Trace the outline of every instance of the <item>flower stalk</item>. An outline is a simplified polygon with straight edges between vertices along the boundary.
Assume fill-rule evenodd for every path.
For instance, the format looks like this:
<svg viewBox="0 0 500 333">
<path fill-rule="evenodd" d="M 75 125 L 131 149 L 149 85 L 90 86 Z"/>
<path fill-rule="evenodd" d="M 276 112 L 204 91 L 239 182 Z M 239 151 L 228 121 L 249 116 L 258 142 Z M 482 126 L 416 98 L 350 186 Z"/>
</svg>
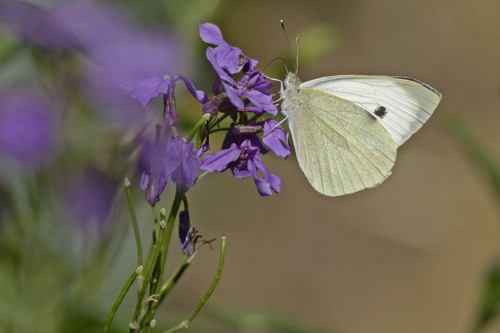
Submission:
<svg viewBox="0 0 500 333">
<path fill-rule="evenodd" d="M 278 113 L 270 90 L 273 86 L 266 76 L 256 69 L 257 61 L 244 55 L 240 49 L 229 44 L 223 38 L 220 29 L 212 23 L 199 23 L 200 39 L 213 46 L 207 47 L 206 56 L 217 76 L 209 94 L 196 88 L 192 82 L 182 75 L 172 75 L 158 74 L 121 88 L 132 91 L 131 96 L 144 105 L 160 95 L 163 100 L 163 124 L 156 124 L 154 140 L 140 139 L 141 154 L 139 160 L 142 173 L 140 185 L 145 194 L 146 201 L 151 205 L 153 220 L 152 241 L 143 265 L 142 249 L 137 221 L 133 207 L 128 179 L 125 187 L 136 240 L 139 264 L 144 266 L 144 272 L 138 272 L 131 281 L 138 279 L 138 294 L 131 322 L 129 326 L 130 332 L 137 333 L 156 330 L 156 310 L 189 266 L 196 251 L 196 246 L 201 236 L 191 223 L 186 193 L 200 179 L 208 173 L 230 170 L 237 179 L 253 177 L 259 195 L 268 196 L 281 191 L 281 179 L 270 172 L 264 164 L 263 155 L 271 151 L 278 157 L 286 157 L 290 152 L 285 131 L 273 117 Z M 183 81 L 190 94 L 202 104 L 200 118 L 186 137 L 182 137 L 176 127 L 179 123 L 175 93 L 175 86 L 178 81 Z M 192 313 L 183 321 L 165 333 L 171 333 L 187 327 L 211 297 L 221 277 L 226 253 L 226 237 L 222 235 L 218 270 L 210 286 Z M 184 256 L 171 276 L 164 282 L 165 269 L 175 222 L 178 216 L 179 244 Z M 168 213 L 162 208 L 158 220 L 156 214 L 156 206 L 169 181 L 175 183 L 175 193 Z M 219 150 L 210 147 L 210 134 L 222 131 L 227 132 Z M 128 282 L 122 289 L 125 293 L 132 282 Z"/>
<path fill-rule="evenodd" d="M 125 283 L 116 300 L 107 318 L 104 326 L 103 333 L 109 332 L 108 331 L 115 315 L 122 301 L 138 275 L 143 271 L 143 267 L 142 266 L 138 266 L 130 276 Z"/>
<path fill-rule="evenodd" d="M 221 239 L 220 256 L 218 268 L 217 272 L 210 286 L 201 300 L 195 309 L 188 317 L 188 318 L 183 321 L 174 327 L 164 332 L 165 333 L 173 333 L 188 327 L 191 321 L 195 318 L 198 313 L 208 300 L 212 294 L 216 287 L 222 275 L 225 257 L 226 247 L 226 236 L 222 236 Z"/>
<path fill-rule="evenodd" d="M 138 262 L 138 266 L 142 266 L 142 245 L 140 237 L 140 234 L 137 222 L 137 219 L 131 195 L 131 191 L 130 188 L 131 184 L 128 178 L 125 178 L 124 184 L 127 201 L 132 222 L 135 237 L 137 249 Z"/>
</svg>

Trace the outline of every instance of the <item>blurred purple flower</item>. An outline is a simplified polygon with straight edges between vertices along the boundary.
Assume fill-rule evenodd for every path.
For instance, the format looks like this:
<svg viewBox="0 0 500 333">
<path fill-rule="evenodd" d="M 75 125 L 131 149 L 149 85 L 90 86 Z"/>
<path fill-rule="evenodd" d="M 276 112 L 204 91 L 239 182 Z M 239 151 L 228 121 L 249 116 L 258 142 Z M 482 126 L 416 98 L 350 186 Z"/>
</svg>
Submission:
<svg viewBox="0 0 500 333">
<path fill-rule="evenodd" d="M 191 227 L 190 223 L 189 212 L 187 211 L 181 211 L 179 214 L 179 240 L 180 246 L 182 251 L 185 255 L 190 256 L 195 252 L 195 246 L 197 241 L 201 236 L 197 234 L 197 229 Z"/>
<path fill-rule="evenodd" d="M 179 136 L 171 136 L 167 145 L 167 149 L 165 155 L 165 173 L 171 176 L 172 181 L 178 184 L 186 186 L 188 188 L 192 187 L 196 179 L 199 166 L 197 155 L 193 142 L 187 142 Z"/>
<path fill-rule="evenodd" d="M 21 1 L 8 0 L 0 2 L 0 23 L 2 23 L 22 39 L 26 43 L 39 47 L 49 49 L 47 48 L 66 49 L 81 48 L 81 44 L 75 36 L 65 28 L 63 24 L 53 14 L 49 9 L 45 9 L 36 5 Z"/>
<path fill-rule="evenodd" d="M 273 191 L 279 194 L 281 186 L 281 182 L 280 178 L 269 172 L 259 154 L 260 148 L 252 144 L 250 140 L 246 139 L 239 145 L 232 143 L 230 147 L 211 154 L 206 155 L 201 164 L 200 169 L 212 172 L 222 172 L 229 168 L 232 170 L 234 176 L 239 179 L 253 176 L 254 181 L 259 192 L 263 196 L 271 196 Z M 259 171 L 263 175 L 259 176 Z"/>
<path fill-rule="evenodd" d="M 22 164 L 34 166 L 40 165 L 46 162 L 54 153 L 56 149 L 56 143 L 57 129 L 50 104 L 45 100 L 32 91 L 26 90 L 18 90 L 3 94 L 0 98 L 0 154 L 6 154 Z"/>
<path fill-rule="evenodd" d="M 190 188 L 196 180 L 199 164 L 195 148 L 193 142 L 185 142 L 180 136 L 172 136 L 166 141 L 161 138 L 161 128 L 158 124 L 155 145 L 145 144 L 141 154 L 140 163 L 142 171 L 141 184 L 141 189 L 145 191 L 146 200 L 152 205 L 156 203 L 164 190 L 169 178 L 175 183 Z"/>
<path fill-rule="evenodd" d="M 139 166 L 142 171 L 140 187 L 145 193 L 146 200 L 152 205 L 159 201 L 160 194 L 162 194 L 167 183 L 167 175 L 166 177 L 163 164 L 164 162 L 162 157 L 166 148 L 165 143 L 161 136 L 161 125 L 156 125 L 156 135 L 154 143 L 144 140 L 143 145 L 139 159 Z"/>
<path fill-rule="evenodd" d="M 111 180 L 102 173 L 93 169 L 89 169 L 78 173 L 73 173 L 65 179 L 64 190 L 64 195 L 71 218 L 79 224 L 84 230 L 94 225 L 98 227 L 101 232 L 105 232 L 108 226 L 109 218 L 111 214 L 114 195 L 114 190 L 117 186 Z"/>
<path fill-rule="evenodd" d="M 144 107 L 152 99 L 161 94 L 164 94 L 164 118 L 166 126 L 178 125 L 178 119 L 174 92 L 176 81 L 183 80 L 188 90 L 199 102 L 204 103 L 207 101 L 207 96 L 205 92 L 201 90 L 197 90 L 192 82 L 182 75 L 177 75 L 173 77 L 166 75 L 155 75 L 146 79 L 142 79 L 132 84 L 126 85 L 121 85 L 122 88 L 133 92 L 131 96 L 139 101 Z"/>
<path fill-rule="evenodd" d="M 119 85 L 128 85 L 141 79 L 154 76 L 159 73 L 169 73 L 178 71 L 182 61 L 187 58 L 179 41 L 174 37 L 165 32 L 165 27 L 160 30 L 144 29 L 137 30 L 126 18 L 122 11 L 117 7 L 100 2 L 86 1 L 63 2 L 55 11 L 57 17 L 71 33 L 77 36 L 86 47 L 86 53 L 89 57 L 82 67 L 84 93 L 88 95 L 97 106 L 110 113 L 112 117 L 128 124 L 143 118 L 143 108 L 129 101 L 127 94 Z"/>
</svg>

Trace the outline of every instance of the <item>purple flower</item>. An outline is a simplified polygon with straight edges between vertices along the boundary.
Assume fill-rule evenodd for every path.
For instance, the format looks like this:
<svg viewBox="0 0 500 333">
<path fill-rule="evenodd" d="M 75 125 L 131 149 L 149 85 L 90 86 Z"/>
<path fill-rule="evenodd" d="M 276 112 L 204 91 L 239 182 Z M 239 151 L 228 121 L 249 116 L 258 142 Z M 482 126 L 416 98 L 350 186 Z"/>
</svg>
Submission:
<svg viewBox="0 0 500 333">
<path fill-rule="evenodd" d="M 35 5 L 21 1 L 2 1 L 0 4 L 0 23 L 3 23 L 24 41 L 32 45 L 46 49 L 50 48 L 63 49 L 81 48 L 81 45 L 77 38 L 70 32 L 66 28 L 51 11 Z"/>
<path fill-rule="evenodd" d="M 265 112 L 275 115 L 277 114 L 277 109 L 273 102 L 271 93 L 267 92 L 273 86 L 260 71 L 253 71 L 249 74 L 242 77 L 240 81 L 236 82 L 230 74 L 221 64 L 217 57 L 217 49 L 209 47 L 206 52 L 206 57 L 218 75 L 218 81 L 215 83 L 220 83 L 226 93 L 229 100 L 238 110 L 254 112 L 260 113 Z M 252 102 L 253 106 L 247 106 L 248 102 Z M 247 99 L 242 100 L 242 96 Z"/>
<path fill-rule="evenodd" d="M 180 246 L 182 251 L 185 255 L 190 256 L 195 252 L 195 247 L 197 240 L 202 237 L 197 234 L 197 229 L 196 229 L 190 225 L 189 212 L 187 211 L 181 211 L 179 214 L 179 240 Z"/>
<path fill-rule="evenodd" d="M 162 157 L 166 148 L 164 140 L 162 140 L 161 135 L 162 129 L 160 125 L 156 125 L 156 133 L 155 142 L 151 143 L 148 141 L 144 141 L 139 160 L 139 165 L 142 171 L 140 187 L 145 193 L 145 198 L 152 206 L 158 201 L 160 196 L 163 192 L 166 185 L 168 176 L 165 173 L 164 166 L 164 162 Z"/>
<path fill-rule="evenodd" d="M 141 189 L 145 191 L 146 200 L 152 205 L 159 201 L 160 196 L 163 192 L 169 177 L 175 183 L 190 189 L 196 179 L 199 165 L 197 153 L 192 142 L 185 142 L 180 136 L 170 136 L 168 140 L 161 139 L 161 126 L 158 125 L 155 143 L 153 145 L 146 143 L 144 144 L 140 160 L 140 166 L 143 171 L 141 178 Z"/>
<path fill-rule="evenodd" d="M 146 79 L 142 79 L 132 84 L 126 85 L 120 85 L 123 89 L 132 91 L 132 97 L 138 100 L 143 105 L 148 104 L 150 100 L 161 94 L 164 94 L 164 118 L 166 126 L 178 125 L 178 119 L 174 93 L 176 81 L 183 80 L 188 90 L 196 99 L 202 103 L 206 103 L 207 99 L 207 96 L 205 92 L 201 90 L 197 90 L 192 82 L 182 75 L 177 75 L 173 77 L 166 75 L 155 75 Z"/>
<path fill-rule="evenodd" d="M 216 95 L 221 89 L 225 92 L 229 101 L 237 110 L 241 111 L 261 113 L 266 112 L 276 116 L 277 108 L 273 104 L 272 95 L 266 91 L 273 87 L 273 86 L 262 73 L 254 69 L 258 62 L 245 56 L 239 48 L 229 45 L 223 38 L 220 29 L 215 25 L 211 23 L 199 24 L 200 32 L 200 36 L 202 40 L 210 44 L 216 45 L 216 48 L 208 47 L 206 51 L 206 57 L 216 72 L 218 77 L 212 88 L 212 92 Z M 238 81 L 234 80 L 234 76 L 240 72 L 246 74 Z M 205 112 L 213 112 L 213 108 L 206 108 Z M 216 96 L 215 99 L 220 99 Z"/>
<path fill-rule="evenodd" d="M 262 160 L 259 154 L 260 148 L 252 144 L 250 140 L 246 139 L 239 145 L 232 143 L 230 147 L 211 154 L 206 155 L 201 164 L 200 169 L 212 172 L 222 172 L 229 168 L 232 170 L 234 176 L 239 179 L 253 176 L 254 181 L 259 192 L 263 196 L 268 196 L 272 195 L 272 191 L 279 193 L 281 186 L 281 182 L 280 178 L 269 172 Z M 260 171 L 262 176 L 258 176 Z"/>
<path fill-rule="evenodd" d="M 112 210 L 113 205 L 114 191 L 117 185 L 102 173 L 96 170 L 91 169 L 72 174 L 66 178 L 63 192 L 71 218 L 79 224 L 84 229 L 88 229 L 91 225 L 96 225 L 101 232 L 105 232 L 109 224 L 109 220 Z"/>
<path fill-rule="evenodd" d="M 239 48 L 229 45 L 223 38 L 220 30 L 214 23 L 205 23 L 203 24 L 199 22 L 199 30 L 201 39 L 207 43 L 218 46 L 213 50 L 213 59 L 216 64 L 228 73 L 232 75 L 238 73 L 242 68 L 244 72 L 249 72 L 253 71 L 258 62 L 245 56 Z"/>
<path fill-rule="evenodd" d="M 278 123 L 275 119 L 267 119 L 263 125 L 263 143 L 272 150 L 275 155 L 279 157 L 285 157 L 289 155 L 291 151 L 286 134 L 282 127 Z"/>
<path fill-rule="evenodd" d="M 167 75 L 155 75 L 149 78 L 140 80 L 130 85 L 122 85 L 121 87 L 124 89 L 133 91 L 132 97 L 138 100 L 144 107 L 152 99 L 156 97 L 161 93 L 166 94 L 170 93 L 170 91 L 175 85 L 178 80 L 183 80 L 190 93 L 199 101 L 204 104 L 207 100 L 207 96 L 205 92 L 201 90 L 197 90 L 192 82 L 182 75 L 178 75 L 174 77 L 171 77 Z"/>
<path fill-rule="evenodd" d="M 0 97 L 0 155 L 4 154 L 9 156 L 22 164 L 35 166 L 43 164 L 54 154 L 56 147 L 57 128 L 54 120 L 52 111 L 49 103 L 32 91 L 26 90 L 20 90 L 7 93 Z"/>
<path fill-rule="evenodd" d="M 171 136 L 167 145 L 167 149 L 165 154 L 164 165 L 166 176 L 171 175 L 172 181 L 178 184 L 186 186 L 188 188 L 192 187 L 196 179 L 199 166 L 197 155 L 193 142 L 187 142 L 178 136 Z"/>
<path fill-rule="evenodd" d="M 233 121 L 222 145 L 222 150 L 205 156 L 201 165 L 201 169 L 213 172 L 220 172 L 231 169 L 235 178 L 244 178 L 252 176 L 260 194 L 264 196 L 272 195 L 273 191 L 279 193 L 281 182 L 280 178 L 270 173 L 264 164 L 261 155 L 269 151 L 265 146 L 269 147 L 277 156 L 286 157 L 290 152 L 285 133 L 276 121 L 271 119 L 265 120 L 260 117 L 265 113 L 275 116 L 278 110 L 273 102 L 273 97 L 269 90 L 274 86 L 259 70 L 254 69 L 258 62 L 245 56 L 241 50 L 228 44 L 223 38 L 220 29 L 212 23 L 199 23 L 201 39 L 217 47 L 207 47 L 206 54 L 207 59 L 214 69 L 217 75 L 211 91 L 215 96 L 202 106 L 202 113 L 215 116 L 220 112 L 230 116 Z"/>
<path fill-rule="evenodd" d="M 180 42 L 175 36 L 168 33 L 164 27 L 160 30 L 149 28 L 140 30 L 135 27 L 134 23 L 126 19 L 125 11 L 108 3 L 89 1 L 71 1 L 62 3 L 54 10 L 54 14 L 67 30 L 77 37 L 85 47 L 86 58 L 82 65 L 82 91 L 96 107 L 103 110 L 116 121 L 127 124 L 142 119 L 144 110 L 140 105 L 129 102 L 128 93 L 119 87 L 122 83 L 126 85 L 157 74 L 177 71 L 187 57 Z"/>
<path fill-rule="evenodd" d="M 169 90 L 172 83 L 172 79 L 167 75 L 155 75 L 151 77 L 146 79 L 142 79 L 132 84 L 126 85 L 120 85 L 123 89 L 132 91 L 133 92 L 131 96 L 136 99 L 144 106 L 149 103 L 150 100 L 156 97 L 161 94 L 166 94 Z"/>
</svg>

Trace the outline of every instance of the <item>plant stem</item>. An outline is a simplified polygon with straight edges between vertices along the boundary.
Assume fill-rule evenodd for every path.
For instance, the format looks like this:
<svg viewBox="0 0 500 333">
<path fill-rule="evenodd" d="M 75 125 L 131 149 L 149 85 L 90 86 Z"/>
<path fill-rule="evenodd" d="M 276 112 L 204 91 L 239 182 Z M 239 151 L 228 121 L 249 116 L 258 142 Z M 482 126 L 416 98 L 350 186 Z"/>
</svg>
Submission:
<svg viewBox="0 0 500 333">
<path fill-rule="evenodd" d="M 133 322 L 135 322 L 138 316 L 141 309 L 141 305 L 143 304 L 143 299 L 146 292 L 147 287 L 150 281 L 159 256 L 161 251 L 160 248 L 162 244 L 164 238 L 165 232 L 165 228 L 164 221 L 160 221 L 160 234 L 158 239 L 158 243 L 154 246 L 154 250 L 153 254 L 152 259 L 149 266 L 147 269 L 145 277 L 142 288 L 139 292 L 133 317 Z"/>
<path fill-rule="evenodd" d="M 210 115 L 211 114 L 207 113 L 203 115 L 202 116 L 198 122 L 195 125 L 191 131 L 188 137 L 188 141 L 192 141 L 192 140 L 198 131 L 206 122 L 210 117 Z"/>
<path fill-rule="evenodd" d="M 191 263 L 188 261 L 188 257 L 189 256 L 185 255 L 181 263 L 177 268 L 176 270 L 166 282 L 162 286 L 160 290 L 159 298 L 159 302 L 161 302 L 170 291 L 180 278 L 189 265 Z"/>
<path fill-rule="evenodd" d="M 185 188 L 182 186 L 177 186 L 175 195 L 167 221 L 160 221 L 160 232 L 158 240 L 154 247 L 154 251 L 150 261 L 149 262 L 142 288 L 139 292 L 133 318 L 136 323 L 140 313 L 147 287 L 150 283 L 153 276 L 153 272 L 158 272 L 154 275 L 157 280 L 155 289 L 150 289 L 150 294 L 149 298 L 153 297 L 156 298 L 159 292 L 162 282 L 166 259 L 168 252 L 172 231 L 177 214 L 185 192 Z M 152 307 L 149 308 L 144 317 L 148 317 Z M 164 211 L 161 212 L 161 217 L 164 217 Z M 139 321 L 143 324 L 143 319 Z"/>
<path fill-rule="evenodd" d="M 224 263 L 226 248 L 226 236 L 221 236 L 221 242 L 220 257 L 218 269 L 216 275 L 213 280 L 211 285 L 198 305 L 192 313 L 188 316 L 189 317 L 174 327 L 164 332 L 165 333 L 172 333 L 188 327 L 189 323 L 193 320 L 212 294 L 219 281 L 221 277 Z"/>
<path fill-rule="evenodd" d="M 125 179 L 124 184 L 126 195 L 128 205 L 130 214 L 132 221 L 133 228 L 137 246 L 138 264 L 138 266 L 142 266 L 142 247 L 138 225 L 134 207 L 131 195 L 131 191 L 130 188 L 131 184 L 127 177 Z"/>
<path fill-rule="evenodd" d="M 142 272 L 143 268 L 142 266 L 138 266 L 130 276 L 123 286 L 121 291 L 116 300 L 108 316 L 104 326 L 103 332 L 105 333 L 108 331 L 116 312 L 128 291 L 134 281 L 138 275 L 138 274 Z"/>
<path fill-rule="evenodd" d="M 157 301 L 153 303 L 151 308 L 147 315 L 144 318 L 141 326 L 153 320 L 156 310 L 162 302 L 165 297 L 175 285 L 189 265 L 188 257 L 189 256 L 185 255 L 182 261 L 175 271 L 165 283 L 161 286 L 159 294 Z"/>
<path fill-rule="evenodd" d="M 186 190 L 183 186 L 177 185 L 176 189 L 176 193 L 171 208 L 168 218 L 166 226 L 166 238 L 162 246 L 161 253 L 160 268 L 159 272 L 158 283 L 155 293 L 159 293 L 161 284 L 163 283 L 163 278 L 167 256 L 168 254 L 170 242 L 174 224 L 182 201 Z"/>
<path fill-rule="evenodd" d="M 153 203 L 153 205 L 151 205 L 152 211 L 153 220 L 155 233 L 155 238 L 154 236 L 153 241 L 155 244 L 159 236 L 159 228 L 158 221 L 156 213 L 156 207 Z M 160 220 L 162 220 L 161 216 L 160 215 Z"/>
</svg>

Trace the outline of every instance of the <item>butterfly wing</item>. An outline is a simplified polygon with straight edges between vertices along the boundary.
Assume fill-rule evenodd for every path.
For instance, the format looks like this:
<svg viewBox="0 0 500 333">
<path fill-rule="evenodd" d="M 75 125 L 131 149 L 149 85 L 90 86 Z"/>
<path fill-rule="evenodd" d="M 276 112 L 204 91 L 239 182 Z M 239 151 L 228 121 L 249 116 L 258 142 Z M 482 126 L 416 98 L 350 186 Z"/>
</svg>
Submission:
<svg viewBox="0 0 500 333">
<path fill-rule="evenodd" d="M 354 103 L 378 118 L 391 135 L 399 147 L 428 120 L 441 100 L 441 94 L 429 85 L 412 78 L 393 76 L 342 76 L 325 77 L 305 82 L 300 85 L 301 89 L 309 88 L 319 90 L 350 101 Z"/>
<path fill-rule="evenodd" d="M 395 161 L 397 146 L 389 133 L 377 118 L 370 115 L 361 107 L 349 101 L 324 92 L 312 89 L 301 89 L 297 96 L 298 101 L 298 110 L 293 117 L 289 117 L 289 126 L 295 147 L 297 157 L 300 167 L 313 187 L 319 192 L 328 196 L 338 196 L 356 192 L 380 184 L 390 173 Z"/>
</svg>

